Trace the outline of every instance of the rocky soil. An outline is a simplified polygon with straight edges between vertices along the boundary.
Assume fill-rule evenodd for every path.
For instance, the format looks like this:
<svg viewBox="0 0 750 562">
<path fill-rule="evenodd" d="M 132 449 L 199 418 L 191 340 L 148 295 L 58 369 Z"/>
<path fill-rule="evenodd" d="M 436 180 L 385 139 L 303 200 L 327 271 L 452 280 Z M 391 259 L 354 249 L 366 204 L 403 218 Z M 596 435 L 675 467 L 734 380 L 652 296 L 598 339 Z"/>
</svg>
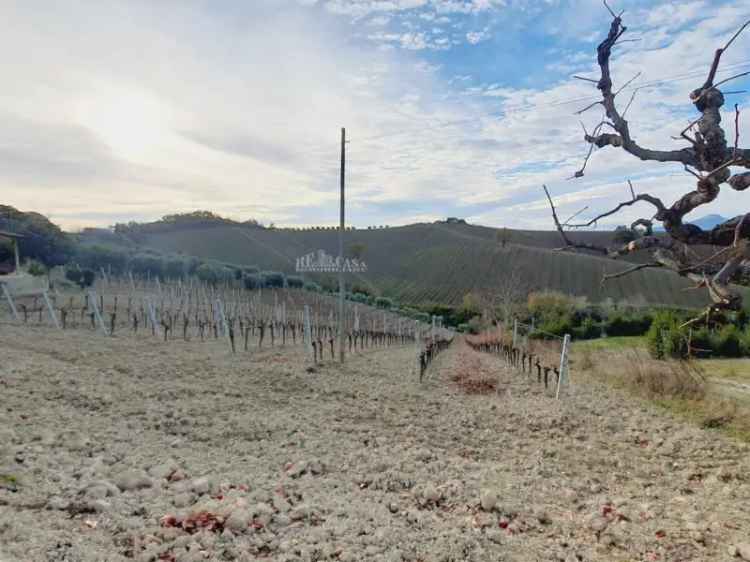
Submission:
<svg viewBox="0 0 750 562">
<path fill-rule="evenodd" d="M 350 359 L 344 368 L 328 364 L 308 373 L 302 350 L 287 348 L 230 356 L 225 342 L 169 342 L 126 336 L 110 338 L 83 332 L 3 325 L 0 335 L 0 561 L 155 561 L 244 560 L 501 561 L 695 561 L 750 560 L 750 448 L 675 420 L 654 409 L 598 387 L 573 385 L 560 402 L 524 375 L 507 370 L 496 358 L 473 352 L 460 341 L 438 357 L 421 386 L 414 372 L 414 348 L 375 351 Z"/>
</svg>

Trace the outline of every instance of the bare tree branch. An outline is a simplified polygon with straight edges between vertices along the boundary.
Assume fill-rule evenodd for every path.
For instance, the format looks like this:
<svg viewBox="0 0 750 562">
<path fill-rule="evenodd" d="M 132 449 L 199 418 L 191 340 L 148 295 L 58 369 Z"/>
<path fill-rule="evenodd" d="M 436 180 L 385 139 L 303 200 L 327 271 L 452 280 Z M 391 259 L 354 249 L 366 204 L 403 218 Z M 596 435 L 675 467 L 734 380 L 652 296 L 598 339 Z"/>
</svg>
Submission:
<svg viewBox="0 0 750 562">
<path fill-rule="evenodd" d="M 732 160 L 737 161 L 738 159 L 738 147 L 740 134 L 739 125 L 739 119 L 740 113 L 738 104 L 735 104 L 735 140 L 734 145 L 733 156 Z"/>
<path fill-rule="evenodd" d="M 709 230 L 683 221 L 685 216 L 699 207 L 715 200 L 723 183 L 728 183 L 734 189 L 740 191 L 750 187 L 750 172 L 731 175 L 730 167 L 740 166 L 750 170 L 750 149 L 740 148 L 739 106 L 735 105 L 734 144 L 729 146 L 721 122 L 721 109 L 726 100 L 718 86 L 750 74 L 749 70 L 715 82 L 723 54 L 750 25 L 750 20 L 743 24 L 715 54 L 706 80 L 702 86 L 690 93 L 690 99 L 700 115 L 689 123 L 676 139 L 689 141 L 690 146 L 677 150 L 655 150 L 643 147 L 634 140 L 625 116 L 632 105 L 639 87 L 633 93 L 624 111 L 620 113 L 615 103 L 616 97 L 635 81 L 640 72 L 614 91 L 610 67 L 612 48 L 620 42 L 627 29 L 619 15 L 603 0 L 612 20 L 607 37 L 597 46 L 597 61 L 600 71 L 597 87 L 602 98 L 578 112 L 583 113 L 601 102 L 606 115 L 590 135 L 584 127 L 584 140 L 590 145 L 582 167 L 573 177 L 582 177 L 595 147 L 617 147 L 644 161 L 681 163 L 686 171 L 694 177 L 695 186 L 669 206 L 650 194 L 637 194 L 630 183 L 631 200 L 620 203 L 612 209 L 579 224 L 570 223 L 580 212 L 561 224 L 548 188 L 544 187 L 556 227 L 565 245 L 563 249 L 588 249 L 614 258 L 646 249 L 655 260 L 647 264 L 639 264 L 619 273 L 605 275 L 605 280 L 651 267 L 664 267 L 690 279 L 698 286 L 707 288 L 714 305 L 705 313 L 723 309 L 736 309 L 741 303 L 741 298 L 730 286 L 731 281 L 747 274 L 750 269 L 750 214 L 745 214 L 725 221 Z M 618 249 L 609 250 L 573 241 L 566 229 L 587 228 L 641 201 L 647 202 L 655 207 L 654 219 L 643 218 L 633 222 L 630 228 L 644 227 L 647 233 Z M 715 246 L 721 248 L 705 260 L 689 255 L 690 247 L 697 245 Z M 662 223 L 665 235 L 653 236 L 653 219 Z M 612 128 L 613 132 L 602 132 L 605 125 Z M 590 82 L 592 78 L 575 77 Z"/>
<path fill-rule="evenodd" d="M 714 87 L 717 88 L 722 85 L 738 78 L 739 78 L 750 75 L 750 71 L 740 73 L 725 79 L 717 83 Z"/>
<path fill-rule="evenodd" d="M 614 95 L 616 96 L 628 86 L 643 73 L 639 71 L 635 76 L 629 80 L 622 86 L 616 91 Z"/>
<path fill-rule="evenodd" d="M 635 89 L 634 89 L 630 99 L 628 103 L 623 111 L 622 116 L 624 118 L 634 101 L 637 94 L 640 89 L 641 88 L 637 88 Z"/>
<path fill-rule="evenodd" d="M 579 178 L 584 176 L 586 167 L 590 159 L 593 152 L 594 145 L 590 143 L 589 147 L 582 166 L 579 170 L 574 173 L 569 179 Z M 604 118 L 593 131 L 594 135 L 598 134 L 604 124 Z M 581 121 L 581 125 L 584 131 L 584 137 L 587 138 L 589 137 L 584 124 Z"/>
<path fill-rule="evenodd" d="M 655 206 L 658 213 L 664 212 L 665 208 L 663 204 L 659 199 L 648 194 L 641 194 L 636 196 L 630 201 L 624 202 L 619 204 L 614 208 L 597 216 L 585 223 L 569 225 L 570 228 L 584 228 L 592 226 L 602 219 L 615 214 L 625 207 L 631 206 L 636 203 L 641 201 L 645 201 Z"/>
<path fill-rule="evenodd" d="M 572 220 L 588 209 L 588 206 L 586 206 L 581 209 L 575 213 L 564 222 L 563 221 L 563 226 L 567 226 L 570 222 Z"/>
<path fill-rule="evenodd" d="M 659 268 L 663 267 L 663 264 L 656 262 L 649 262 L 651 263 L 638 264 L 617 273 L 608 274 L 604 273 L 601 284 L 603 285 L 609 280 L 618 278 L 623 277 L 638 271 L 649 268 Z"/>
<path fill-rule="evenodd" d="M 575 113 L 578 115 L 580 115 L 592 108 L 603 103 L 599 100 L 594 102 L 580 110 Z"/>
<path fill-rule="evenodd" d="M 713 82 L 723 53 L 726 51 L 737 38 L 750 24 L 750 20 L 741 26 L 738 30 L 725 45 L 725 46 L 717 50 L 706 81 L 701 89 L 705 90 L 714 86 Z"/>
<path fill-rule="evenodd" d="M 570 240 L 558 218 L 555 206 L 548 189 L 546 185 L 542 185 L 550 205 L 555 225 L 565 245 L 562 249 L 566 250 L 575 249 L 583 249 L 593 251 L 605 255 L 609 252 L 606 248 L 592 244 L 582 243 L 575 243 Z"/>
<path fill-rule="evenodd" d="M 607 0 L 603 0 L 604 5 L 609 12 L 612 16 L 614 18 L 618 18 L 610 7 L 607 2 Z"/>
<path fill-rule="evenodd" d="M 679 137 L 671 137 L 675 140 L 679 140 L 680 137 L 686 139 L 692 144 L 696 143 L 695 139 L 686 134 L 703 118 L 701 116 L 690 122 L 687 127 L 681 131 Z"/>
<path fill-rule="evenodd" d="M 612 83 L 609 65 L 612 47 L 627 29 L 622 23 L 621 16 L 614 16 L 607 38 L 598 46 L 598 62 L 601 72 L 601 77 L 597 87 L 602 93 L 602 101 L 607 115 L 612 122 L 618 134 L 603 134 L 596 137 L 587 137 L 587 141 L 602 147 L 609 145 L 622 148 L 642 160 L 648 160 L 666 162 L 679 162 L 692 165 L 695 161 L 695 156 L 689 148 L 675 151 L 660 151 L 643 148 L 636 143 L 631 137 L 627 121 L 618 112 L 615 105 L 615 95 L 612 91 Z"/>
<path fill-rule="evenodd" d="M 743 215 L 743 216 L 735 228 L 735 234 L 734 241 L 732 247 L 737 248 L 739 247 L 741 238 L 742 229 L 744 225 L 747 221 L 750 213 Z"/>
</svg>

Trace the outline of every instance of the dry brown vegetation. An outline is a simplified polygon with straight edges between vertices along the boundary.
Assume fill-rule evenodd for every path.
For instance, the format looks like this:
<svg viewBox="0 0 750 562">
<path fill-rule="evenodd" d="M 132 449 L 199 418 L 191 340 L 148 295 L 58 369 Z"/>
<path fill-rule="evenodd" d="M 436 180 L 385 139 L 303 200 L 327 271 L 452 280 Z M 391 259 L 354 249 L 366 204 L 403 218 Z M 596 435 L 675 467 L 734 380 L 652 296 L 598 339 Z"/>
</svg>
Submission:
<svg viewBox="0 0 750 562">
<path fill-rule="evenodd" d="M 750 441 L 750 405 L 739 398 L 730 398 L 711 391 L 711 384 L 699 363 L 686 361 L 663 361 L 651 359 L 644 349 L 594 349 L 583 347 L 573 351 L 571 362 L 573 377 L 582 382 L 604 383 L 624 391 L 633 396 L 653 402 L 673 413 L 707 429 L 719 429 L 728 434 L 745 441 Z"/>
<path fill-rule="evenodd" d="M 465 394 L 489 394 L 495 392 L 497 388 L 497 376 L 487 372 L 482 369 L 478 356 L 473 356 L 458 366 L 450 378 Z"/>
</svg>

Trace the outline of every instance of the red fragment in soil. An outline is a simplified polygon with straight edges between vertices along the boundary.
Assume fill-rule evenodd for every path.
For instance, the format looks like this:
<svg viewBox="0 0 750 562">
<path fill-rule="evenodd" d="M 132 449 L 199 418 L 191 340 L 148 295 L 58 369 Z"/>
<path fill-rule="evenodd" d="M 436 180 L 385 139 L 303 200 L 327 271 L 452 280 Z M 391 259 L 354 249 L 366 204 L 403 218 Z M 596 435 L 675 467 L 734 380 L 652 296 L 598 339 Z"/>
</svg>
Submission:
<svg viewBox="0 0 750 562">
<path fill-rule="evenodd" d="M 264 525 L 260 522 L 254 519 L 251 523 L 250 526 L 255 529 L 258 530 L 263 529 L 264 527 Z"/>
<path fill-rule="evenodd" d="M 177 519 L 174 515 L 164 516 L 160 521 L 162 527 L 173 527 L 182 529 L 190 534 L 192 534 L 204 529 L 213 532 L 219 533 L 223 531 L 223 520 L 215 514 L 207 511 L 203 511 L 191 515 L 182 520 Z"/>
<path fill-rule="evenodd" d="M 165 552 L 160 555 L 159 554 L 158 560 L 164 562 L 176 562 L 176 557 L 174 553 L 170 552 Z"/>
<path fill-rule="evenodd" d="M 666 532 L 662 530 L 660 530 L 655 533 L 656 538 L 661 539 L 666 537 Z"/>
<path fill-rule="evenodd" d="M 172 471 L 167 478 L 168 481 L 172 482 L 177 481 L 184 480 L 187 476 L 182 470 L 178 469 L 177 469 L 173 471 Z"/>
<path fill-rule="evenodd" d="M 499 523 L 499 527 L 503 529 L 507 529 L 509 525 L 509 521 L 505 520 L 501 520 Z"/>
<path fill-rule="evenodd" d="M 602 508 L 602 514 L 603 516 L 607 516 L 613 513 L 614 512 L 614 508 L 610 505 L 604 505 Z"/>
</svg>

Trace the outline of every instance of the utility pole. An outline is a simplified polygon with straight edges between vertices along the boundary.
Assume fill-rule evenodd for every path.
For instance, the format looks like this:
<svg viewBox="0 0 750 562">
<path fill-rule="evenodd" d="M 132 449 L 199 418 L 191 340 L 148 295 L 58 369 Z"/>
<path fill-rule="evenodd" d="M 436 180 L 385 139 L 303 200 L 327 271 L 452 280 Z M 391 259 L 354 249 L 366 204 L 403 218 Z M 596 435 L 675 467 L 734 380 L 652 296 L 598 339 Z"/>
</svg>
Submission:
<svg viewBox="0 0 750 562">
<path fill-rule="evenodd" d="M 345 219 L 345 151 L 346 137 L 345 128 L 341 128 L 341 159 L 340 182 L 340 219 L 339 242 L 339 265 L 338 269 L 339 283 L 338 324 L 339 352 L 340 362 L 344 363 L 344 299 L 345 293 L 343 263 L 344 263 L 344 241 Z"/>
</svg>

